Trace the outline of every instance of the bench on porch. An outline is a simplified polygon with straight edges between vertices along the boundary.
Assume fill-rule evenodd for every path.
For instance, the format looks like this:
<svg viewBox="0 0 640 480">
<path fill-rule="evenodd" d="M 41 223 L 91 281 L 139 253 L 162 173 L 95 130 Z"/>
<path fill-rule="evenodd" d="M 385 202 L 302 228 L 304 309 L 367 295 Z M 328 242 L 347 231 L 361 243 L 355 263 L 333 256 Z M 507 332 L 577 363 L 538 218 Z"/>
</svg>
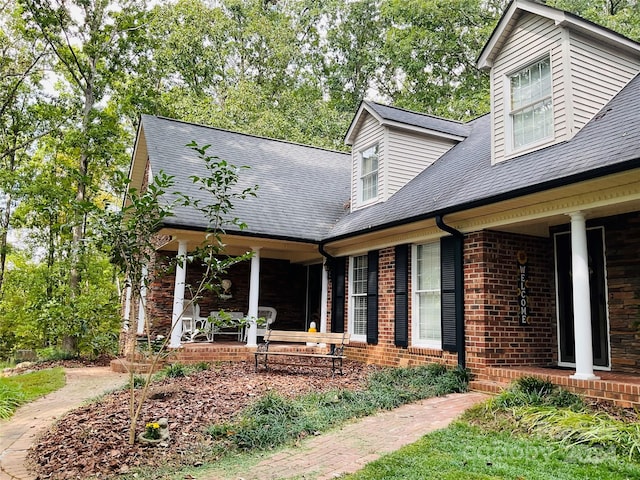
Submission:
<svg viewBox="0 0 640 480">
<path fill-rule="evenodd" d="M 326 333 L 297 331 L 267 330 L 264 337 L 264 343 L 258 345 L 258 350 L 254 353 L 255 357 L 255 370 L 258 371 L 259 360 L 263 359 L 262 363 L 267 371 L 268 367 L 268 360 L 269 356 L 286 356 L 306 358 L 323 358 L 331 360 L 332 374 L 335 374 L 336 367 L 342 373 L 343 359 L 347 357 L 344 354 L 344 346 L 349 344 L 350 333 Z M 295 351 L 278 351 L 268 350 L 272 342 L 298 343 L 309 344 L 325 344 L 330 345 L 330 350 L 326 353 Z"/>
</svg>

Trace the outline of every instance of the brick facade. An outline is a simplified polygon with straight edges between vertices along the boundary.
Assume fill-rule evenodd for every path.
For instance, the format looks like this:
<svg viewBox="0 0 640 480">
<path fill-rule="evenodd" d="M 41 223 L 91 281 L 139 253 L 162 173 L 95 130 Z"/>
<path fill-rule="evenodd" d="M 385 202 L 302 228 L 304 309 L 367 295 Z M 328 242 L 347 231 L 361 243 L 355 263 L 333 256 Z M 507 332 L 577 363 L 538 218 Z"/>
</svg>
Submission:
<svg viewBox="0 0 640 480">
<path fill-rule="evenodd" d="M 479 371 L 489 366 L 540 365 L 551 365 L 555 363 L 557 346 L 555 322 L 555 295 L 552 239 L 490 231 L 481 231 L 466 236 L 464 248 L 465 310 L 465 327 L 467 366 L 473 371 Z M 521 325 L 519 320 L 520 306 L 518 295 L 518 255 L 526 254 L 528 269 L 528 292 L 529 324 Z"/>
<path fill-rule="evenodd" d="M 612 363 L 612 371 L 635 373 L 640 373 L 640 216 L 639 212 L 628 215 L 612 217 L 602 221 L 594 220 L 593 225 L 603 225 L 605 230 L 605 257 L 607 272 L 608 303 L 611 359 Z"/>
</svg>

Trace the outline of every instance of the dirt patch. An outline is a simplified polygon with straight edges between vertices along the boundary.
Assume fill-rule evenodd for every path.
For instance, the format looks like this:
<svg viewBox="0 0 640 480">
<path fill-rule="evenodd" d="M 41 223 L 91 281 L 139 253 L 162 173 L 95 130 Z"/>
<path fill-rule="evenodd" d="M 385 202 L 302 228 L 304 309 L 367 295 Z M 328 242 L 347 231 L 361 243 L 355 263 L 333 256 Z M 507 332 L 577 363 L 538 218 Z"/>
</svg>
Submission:
<svg viewBox="0 0 640 480">
<path fill-rule="evenodd" d="M 280 366 L 267 372 L 255 372 L 252 364 L 243 362 L 219 366 L 181 378 L 166 379 L 153 386 L 153 397 L 145 402 L 136 433 L 143 432 L 146 422 L 168 417 L 171 440 L 168 447 L 138 445 L 128 446 L 129 413 L 129 391 L 115 392 L 104 397 L 103 401 L 76 409 L 64 417 L 32 447 L 28 456 L 40 478 L 63 479 L 87 478 L 126 473 L 138 466 L 153 466 L 168 462 L 192 464 L 199 461 L 198 452 L 209 444 L 209 438 L 202 433 L 205 426 L 231 420 L 244 408 L 268 391 L 274 391 L 287 396 L 294 396 L 314 391 L 325 391 L 339 388 L 355 390 L 362 388 L 364 380 L 375 367 L 349 362 L 345 363 L 344 375 L 331 376 L 331 370 L 296 365 Z"/>
</svg>

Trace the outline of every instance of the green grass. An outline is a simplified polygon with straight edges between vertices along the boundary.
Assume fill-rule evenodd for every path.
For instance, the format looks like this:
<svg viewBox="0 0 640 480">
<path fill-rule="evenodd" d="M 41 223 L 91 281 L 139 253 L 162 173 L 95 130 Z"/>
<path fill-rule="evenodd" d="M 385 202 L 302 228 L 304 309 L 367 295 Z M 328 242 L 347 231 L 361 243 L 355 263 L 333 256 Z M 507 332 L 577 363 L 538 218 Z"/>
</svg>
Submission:
<svg viewBox="0 0 640 480">
<path fill-rule="evenodd" d="M 16 409 L 21 405 L 29 402 L 61 388 L 65 385 L 65 376 L 63 368 L 59 367 L 51 369 L 47 369 L 15 376 L 0 378 L 0 417 L 5 419 L 11 417 Z"/>
<path fill-rule="evenodd" d="M 513 436 L 508 432 L 491 432 L 458 421 L 447 428 L 425 436 L 419 441 L 369 464 L 357 473 L 342 478 L 350 480 L 372 480 L 376 479 L 395 480 L 428 479 L 451 480 L 465 479 L 556 480 L 616 480 L 640 478 L 640 465 L 617 455 L 610 450 L 588 447 L 583 445 L 563 446 L 541 437 L 531 438 Z"/>
</svg>

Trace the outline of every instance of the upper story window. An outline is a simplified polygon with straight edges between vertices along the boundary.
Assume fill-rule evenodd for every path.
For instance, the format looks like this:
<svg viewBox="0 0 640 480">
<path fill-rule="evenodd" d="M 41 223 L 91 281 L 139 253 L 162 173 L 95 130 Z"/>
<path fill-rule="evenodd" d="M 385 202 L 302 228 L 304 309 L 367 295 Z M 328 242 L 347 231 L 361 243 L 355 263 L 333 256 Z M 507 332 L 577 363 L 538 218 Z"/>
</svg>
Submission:
<svg viewBox="0 0 640 480">
<path fill-rule="evenodd" d="M 377 198 L 378 194 L 378 146 L 377 144 L 361 152 L 360 169 L 360 201 L 364 203 Z"/>
<path fill-rule="evenodd" d="M 546 57 L 509 77 L 510 99 L 510 117 L 512 137 L 512 149 L 517 150 L 536 143 L 553 136 L 552 80 L 550 58 Z"/>
<path fill-rule="evenodd" d="M 349 290 L 350 293 L 349 332 L 352 336 L 353 340 L 360 341 L 366 341 L 367 329 L 367 289 L 368 267 L 368 255 L 360 255 L 362 256 L 351 257 L 349 277 L 350 281 Z"/>
<path fill-rule="evenodd" d="M 440 242 L 414 245 L 413 250 L 413 263 L 412 267 L 413 277 L 412 282 L 413 290 L 412 339 L 412 345 L 435 348 L 441 348 L 442 344 L 441 323 L 441 279 Z"/>
</svg>

